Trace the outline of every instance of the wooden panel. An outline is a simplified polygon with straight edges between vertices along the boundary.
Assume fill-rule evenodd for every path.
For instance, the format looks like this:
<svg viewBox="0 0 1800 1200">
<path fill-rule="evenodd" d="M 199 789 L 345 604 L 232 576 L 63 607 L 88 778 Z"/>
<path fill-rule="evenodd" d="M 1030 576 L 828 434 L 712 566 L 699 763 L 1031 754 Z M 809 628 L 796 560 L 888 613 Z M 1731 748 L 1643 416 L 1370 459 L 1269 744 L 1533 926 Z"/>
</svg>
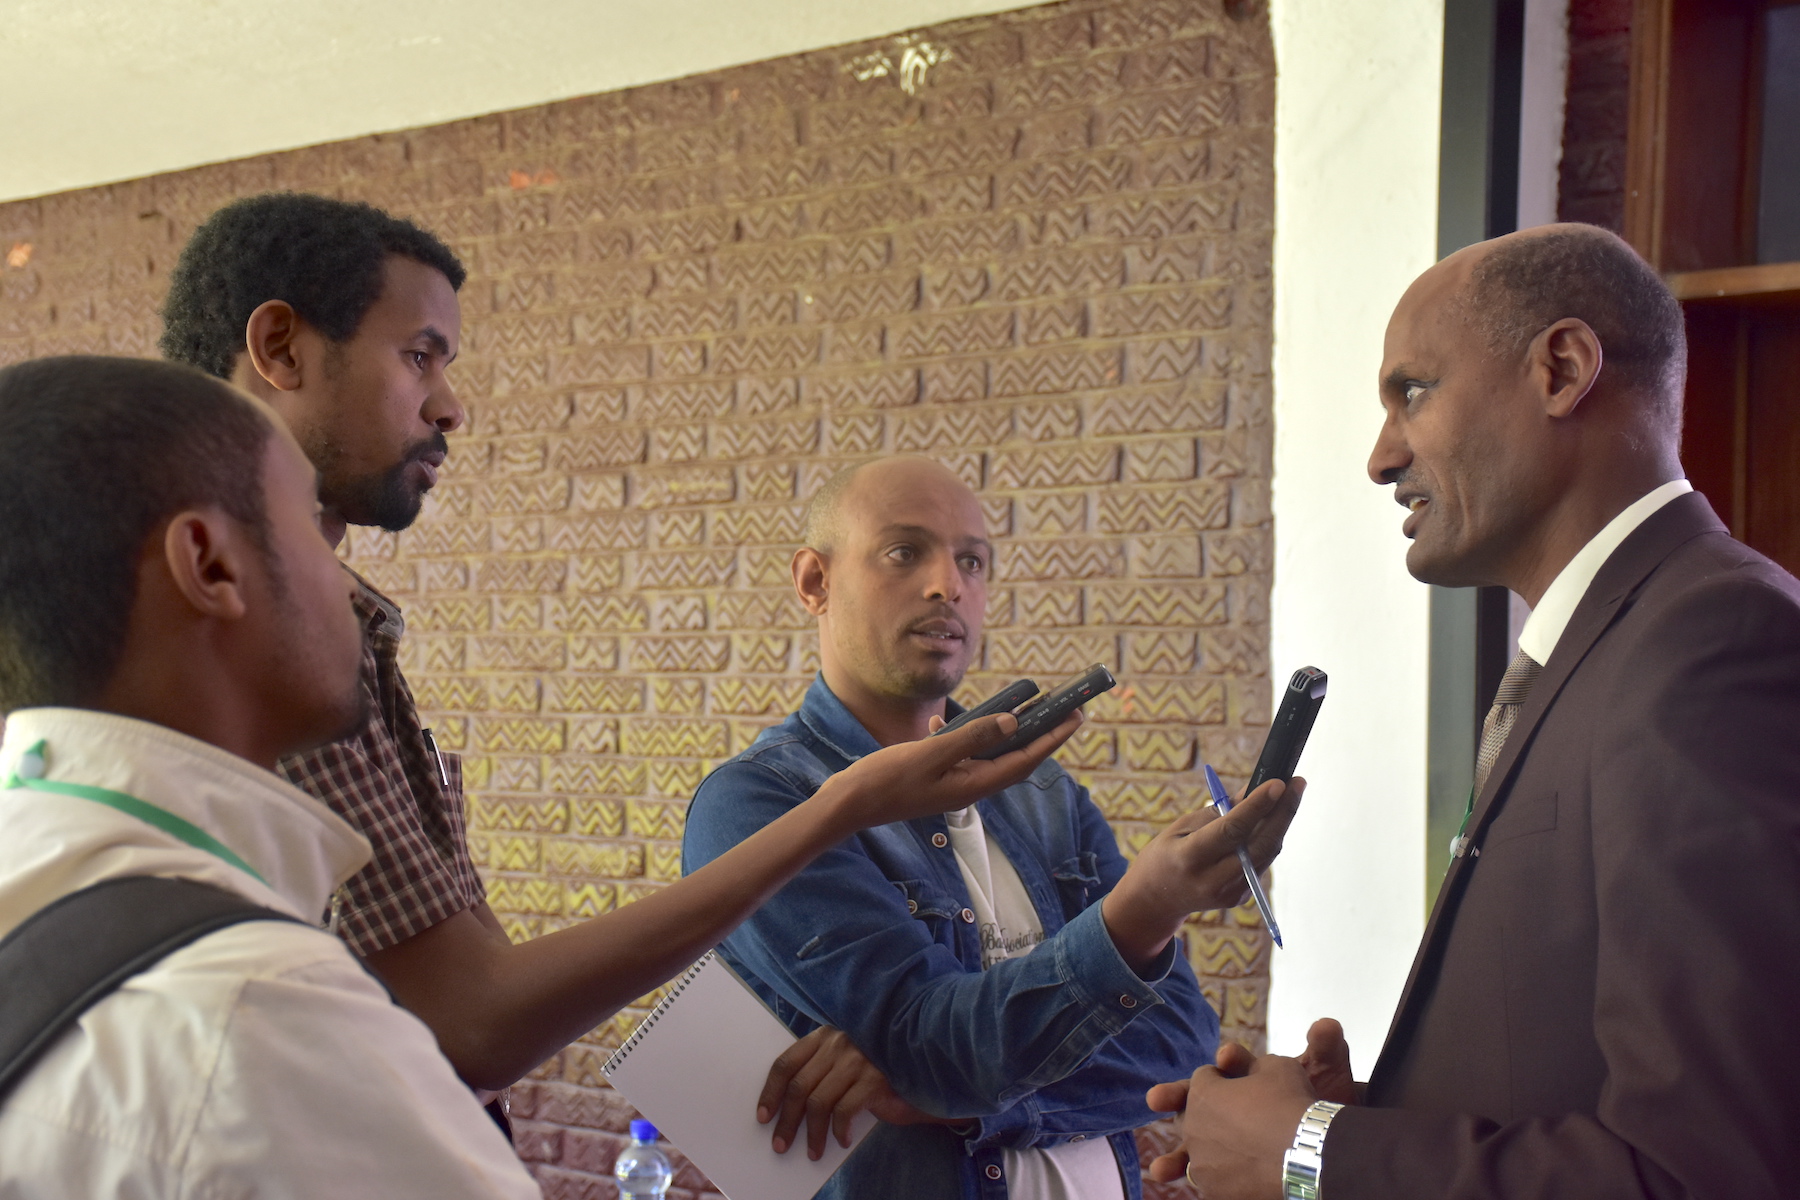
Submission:
<svg viewBox="0 0 1800 1200">
<path fill-rule="evenodd" d="M 1758 78 L 1755 59 L 1757 31 L 1765 0 L 1635 0 L 1632 22 L 1632 50 L 1624 237 L 1661 271 L 1674 272 L 1734 266 L 1755 261 L 1752 171 Z"/>
<path fill-rule="evenodd" d="M 1732 309 L 1689 307 L 1687 311 L 1689 366 L 1681 456 L 1688 478 L 1740 538 L 1745 526 L 1737 497 L 1736 449 L 1741 316 Z"/>
<path fill-rule="evenodd" d="M 1635 0 L 1630 27 L 1631 50 L 1625 198 L 1622 236 L 1653 265 L 1663 270 L 1658 242 L 1659 215 L 1663 190 L 1669 30 L 1673 0 Z"/>
<path fill-rule="evenodd" d="M 1748 360 L 1747 499 L 1746 542 L 1793 572 L 1800 573 L 1800 441 L 1800 312 L 1760 312 L 1749 316 Z"/>
<path fill-rule="evenodd" d="M 1728 301 L 1737 304 L 1800 305 L 1800 261 L 1750 266 L 1731 267 L 1700 271 L 1678 272 L 1670 275 L 1667 281 L 1676 298 L 1684 302 Z"/>
<path fill-rule="evenodd" d="M 1748 143 L 1752 98 L 1754 30 L 1762 5 L 1754 0 L 1676 0 L 1669 32 L 1663 187 L 1657 243 L 1659 268 L 1665 271 L 1688 271 L 1737 265 L 1754 260 L 1753 231 L 1745 223 L 1744 185 L 1749 176 Z"/>
</svg>

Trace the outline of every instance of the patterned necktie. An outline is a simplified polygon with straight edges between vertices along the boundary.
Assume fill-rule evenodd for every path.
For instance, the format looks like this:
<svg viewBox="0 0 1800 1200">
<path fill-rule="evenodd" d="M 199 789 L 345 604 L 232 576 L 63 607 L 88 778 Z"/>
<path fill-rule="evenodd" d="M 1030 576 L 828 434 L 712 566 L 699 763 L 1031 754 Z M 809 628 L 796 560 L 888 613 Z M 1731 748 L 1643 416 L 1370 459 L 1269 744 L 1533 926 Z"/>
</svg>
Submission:
<svg viewBox="0 0 1800 1200">
<path fill-rule="evenodd" d="M 1494 702 L 1484 720 L 1481 740 L 1476 765 L 1473 797 L 1479 797 L 1508 737 L 1516 723 L 1525 701 L 1542 669 L 1541 665 L 1521 650 L 1509 665 L 1497 690 Z"/>
</svg>

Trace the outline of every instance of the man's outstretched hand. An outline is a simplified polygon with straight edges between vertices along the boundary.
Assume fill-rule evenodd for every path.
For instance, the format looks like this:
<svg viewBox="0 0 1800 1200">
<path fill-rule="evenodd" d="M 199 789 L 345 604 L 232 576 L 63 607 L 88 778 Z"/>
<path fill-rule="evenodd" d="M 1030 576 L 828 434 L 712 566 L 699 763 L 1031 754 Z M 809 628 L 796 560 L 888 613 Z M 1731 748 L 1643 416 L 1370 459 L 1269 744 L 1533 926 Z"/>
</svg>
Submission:
<svg viewBox="0 0 1800 1200">
<path fill-rule="evenodd" d="M 1309 1029 L 1307 1051 L 1298 1059 L 1272 1055 L 1257 1056 L 1239 1043 L 1222 1045 L 1215 1066 L 1202 1068 L 1189 1079 L 1156 1086 L 1147 1093 L 1147 1106 L 1157 1112 L 1179 1112 L 1180 1148 L 1153 1160 L 1146 1173 L 1155 1181 L 1168 1182 L 1185 1176 L 1209 1200 L 1281 1200 L 1282 1157 L 1291 1144 L 1305 1110 L 1318 1098 L 1349 1104 L 1358 1103 L 1361 1088 L 1352 1078 L 1347 1044 L 1338 1021 L 1322 1018 Z"/>
<path fill-rule="evenodd" d="M 887 1123 L 898 1125 L 940 1122 L 902 1099 L 893 1091 L 884 1074 L 863 1055 L 842 1031 L 822 1026 L 799 1040 L 773 1063 L 758 1101 L 758 1123 L 776 1122 L 771 1143 L 777 1153 L 787 1152 L 803 1119 L 806 1123 L 808 1158 L 821 1159 L 828 1135 L 835 1135 L 841 1145 L 848 1147 L 853 1119 L 865 1110 Z"/>
<path fill-rule="evenodd" d="M 1022 748 L 986 761 L 971 756 L 1004 740 L 1017 729 L 1017 718 L 1008 713 L 985 717 L 939 736 L 891 745 L 866 756 L 831 777 L 813 797 L 831 803 L 846 835 L 875 826 L 958 810 L 1023 780 L 1082 724 L 1079 709 L 1056 727 Z"/>
<path fill-rule="evenodd" d="M 1266 868 L 1278 852 L 1306 788 L 1305 779 L 1295 778 L 1290 786 L 1271 779 L 1221 817 L 1209 806 L 1180 816 L 1139 852 L 1119 884 L 1102 900 L 1102 913 L 1108 932 L 1125 963 L 1140 971 L 1157 957 L 1192 912 L 1233 907 L 1241 903 L 1248 890 L 1236 849 L 1246 846 L 1258 870 Z"/>
</svg>

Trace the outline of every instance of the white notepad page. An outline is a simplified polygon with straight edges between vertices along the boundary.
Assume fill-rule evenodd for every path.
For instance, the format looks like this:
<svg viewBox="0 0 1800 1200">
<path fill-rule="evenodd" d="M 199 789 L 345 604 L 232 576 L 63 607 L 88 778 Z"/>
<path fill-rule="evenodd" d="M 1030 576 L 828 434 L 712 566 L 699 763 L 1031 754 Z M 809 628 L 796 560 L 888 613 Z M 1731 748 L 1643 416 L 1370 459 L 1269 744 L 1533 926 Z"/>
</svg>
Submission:
<svg viewBox="0 0 1800 1200">
<path fill-rule="evenodd" d="M 787 1154 L 777 1155 L 770 1144 L 774 1124 L 758 1125 L 755 1108 L 771 1064 L 797 1040 L 715 953 L 708 953 L 677 982 L 674 989 L 601 1069 L 607 1080 L 732 1200 L 808 1200 L 824 1185 L 875 1121 L 867 1112 L 853 1122 L 851 1150 L 828 1137 L 824 1156 L 816 1162 L 807 1158 L 804 1122 Z"/>
</svg>

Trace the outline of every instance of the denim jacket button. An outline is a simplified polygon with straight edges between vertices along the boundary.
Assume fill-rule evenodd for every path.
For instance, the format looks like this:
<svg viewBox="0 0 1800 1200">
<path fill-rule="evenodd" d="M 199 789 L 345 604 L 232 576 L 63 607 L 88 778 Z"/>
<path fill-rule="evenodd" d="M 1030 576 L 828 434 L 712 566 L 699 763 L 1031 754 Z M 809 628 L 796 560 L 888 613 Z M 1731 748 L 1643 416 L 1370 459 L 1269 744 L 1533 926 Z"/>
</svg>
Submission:
<svg viewBox="0 0 1800 1200">
<path fill-rule="evenodd" d="M 1081 1142 L 1087 1140 L 1087 1135 L 1083 1134 L 1076 1134 L 1071 1137 L 1071 1142 Z"/>
<path fill-rule="evenodd" d="M 915 900 L 909 899 L 907 901 L 907 908 L 910 914 L 916 914 L 918 910 L 918 904 Z"/>
<path fill-rule="evenodd" d="M 975 920 L 975 915 L 970 908 L 964 908 L 960 914 L 961 919 L 966 923 L 973 923 Z"/>
<path fill-rule="evenodd" d="M 1135 1008 L 1138 1002 L 1134 997 L 1128 994 L 1125 994 L 1120 996 L 1120 1003 L 1123 1007 L 1128 1009 Z"/>
<path fill-rule="evenodd" d="M 1003 1174 L 1000 1166 L 991 1164 L 985 1168 L 985 1173 L 990 1180 L 999 1180 Z"/>
<path fill-rule="evenodd" d="M 939 832 L 934 833 L 931 840 L 934 847 L 941 848 L 945 847 L 948 842 L 946 834 Z"/>
</svg>

